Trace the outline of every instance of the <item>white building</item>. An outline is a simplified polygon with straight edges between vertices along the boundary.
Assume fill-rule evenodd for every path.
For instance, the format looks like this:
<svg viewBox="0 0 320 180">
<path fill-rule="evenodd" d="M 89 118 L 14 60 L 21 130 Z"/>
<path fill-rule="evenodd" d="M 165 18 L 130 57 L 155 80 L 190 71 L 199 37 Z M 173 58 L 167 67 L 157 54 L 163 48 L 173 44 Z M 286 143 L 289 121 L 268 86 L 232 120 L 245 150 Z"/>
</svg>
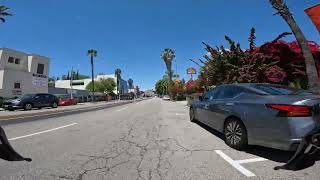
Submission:
<svg viewBox="0 0 320 180">
<path fill-rule="evenodd" d="M 87 85 L 91 82 L 91 78 L 87 78 L 89 79 L 75 80 L 73 80 L 72 87 L 73 89 L 80 90 L 85 90 Z M 62 88 L 71 89 L 71 85 L 70 80 L 57 80 L 55 83 L 55 87 L 58 88 Z M 120 81 L 120 88 L 121 94 L 126 93 L 128 93 L 128 88 L 127 81 L 126 81 L 122 79 Z M 115 84 L 117 82 L 117 78 L 115 75 L 111 74 L 112 75 L 98 75 L 94 80 L 94 81 L 98 81 L 101 79 L 111 78 L 114 79 Z M 116 87 L 113 92 L 116 94 L 117 94 L 117 87 Z"/>
<path fill-rule="evenodd" d="M 7 97 L 13 97 L 31 93 L 48 93 L 48 84 L 49 62 L 49 58 L 33 54 L 29 54 L 10 49 L 4 48 L 0 48 L 0 96 Z"/>
</svg>

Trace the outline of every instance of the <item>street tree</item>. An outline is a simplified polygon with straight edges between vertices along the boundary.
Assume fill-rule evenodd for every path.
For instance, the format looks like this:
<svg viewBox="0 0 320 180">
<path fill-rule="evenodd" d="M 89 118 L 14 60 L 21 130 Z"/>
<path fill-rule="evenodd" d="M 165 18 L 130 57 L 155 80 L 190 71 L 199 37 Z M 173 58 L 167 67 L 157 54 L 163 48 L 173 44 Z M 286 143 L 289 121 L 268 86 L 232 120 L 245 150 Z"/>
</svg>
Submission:
<svg viewBox="0 0 320 180">
<path fill-rule="evenodd" d="M 96 91 L 97 92 L 101 91 L 102 87 L 101 89 L 101 85 L 99 81 L 94 81 L 94 83 L 90 82 L 86 87 L 85 89 L 90 92 Z"/>
<path fill-rule="evenodd" d="M 98 56 L 97 55 L 97 51 L 93 49 L 89 49 L 87 52 L 87 54 L 90 58 L 91 68 L 91 78 L 92 82 L 91 80 L 92 85 L 93 99 L 93 103 L 95 100 L 94 93 L 95 89 L 94 82 L 94 63 L 93 61 L 94 57 Z"/>
<path fill-rule="evenodd" d="M 4 23 L 6 20 L 5 18 L 8 16 L 12 16 L 12 14 L 8 12 L 7 12 L 10 8 L 7 7 L 3 5 L 0 5 L 0 21 Z"/>
<path fill-rule="evenodd" d="M 129 89 L 133 89 L 134 88 L 133 85 L 133 81 L 130 77 L 128 81 L 129 87 Z"/>
<path fill-rule="evenodd" d="M 303 33 L 299 27 L 289 9 L 286 4 L 283 0 L 269 0 L 272 6 L 277 12 L 276 14 L 279 14 L 285 21 L 291 29 L 296 38 L 297 41 L 301 49 L 303 55 L 305 59 L 306 71 L 307 76 L 308 80 L 308 86 L 311 91 L 315 92 L 319 92 L 320 90 L 320 83 L 318 79 L 317 71 L 316 67 L 316 63 L 309 47 L 306 39 Z"/>
<path fill-rule="evenodd" d="M 117 79 L 116 85 L 117 89 L 117 93 L 119 96 L 120 91 L 120 87 L 121 73 L 122 73 L 120 68 L 117 68 L 115 71 L 115 75 Z"/>
<path fill-rule="evenodd" d="M 166 79 L 160 79 L 162 80 L 158 80 L 155 85 L 155 89 L 157 93 L 157 94 L 164 95 L 166 94 L 167 90 L 167 86 L 168 80 Z"/>
<path fill-rule="evenodd" d="M 164 62 L 165 62 L 169 78 L 170 81 L 172 81 L 172 62 L 175 57 L 175 53 L 172 49 L 168 48 L 166 48 L 162 51 L 161 56 L 161 60 L 162 58 Z"/>
<path fill-rule="evenodd" d="M 99 87 L 99 92 L 110 94 L 112 94 L 116 86 L 116 84 L 113 78 L 103 78 L 98 81 L 99 84 L 98 89 Z"/>
</svg>

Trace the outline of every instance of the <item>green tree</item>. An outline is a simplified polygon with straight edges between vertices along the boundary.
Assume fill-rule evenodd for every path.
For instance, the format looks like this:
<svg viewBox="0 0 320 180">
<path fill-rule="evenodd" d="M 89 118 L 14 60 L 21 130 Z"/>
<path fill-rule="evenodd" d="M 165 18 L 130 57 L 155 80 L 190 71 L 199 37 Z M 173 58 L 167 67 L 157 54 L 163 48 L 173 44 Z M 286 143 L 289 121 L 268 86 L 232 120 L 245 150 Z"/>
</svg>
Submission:
<svg viewBox="0 0 320 180">
<path fill-rule="evenodd" d="M 10 8 L 7 7 L 3 5 L 1 5 L 0 8 L 0 22 L 1 20 L 4 24 L 5 20 L 6 22 L 5 17 L 10 16 L 12 16 L 12 14 L 11 14 L 8 12 L 7 12 Z"/>
<path fill-rule="evenodd" d="M 303 33 L 299 27 L 289 9 L 286 4 L 283 0 L 269 0 L 272 6 L 277 12 L 285 21 L 291 29 L 294 34 L 299 45 L 301 49 L 303 55 L 305 59 L 306 71 L 308 82 L 309 88 L 311 91 L 318 92 L 320 91 L 320 84 L 317 73 L 316 64 L 316 63 L 309 47 L 307 43 L 307 41 Z"/>
<path fill-rule="evenodd" d="M 133 89 L 134 88 L 133 84 L 133 81 L 130 77 L 128 81 L 129 87 L 129 89 Z"/>
<path fill-rule="evenodd" d="M 94 90 L 97 91 L 101 90 L 101 86 L 99 81 L 94 81 L 94 83 L 90 82 L 86 87 L 85 89 L 88 91 L 93 92 Z"/>
<path fill-rule="evenodd" d="M 70 80 L 70 76 L 69 71 L 66 78 L 68 80 Z"/>
<path fill-rule="evenodd" d="M 76 77 L 77 80 L 79 80 L 79 70 L 77 70 Z"/>
<path fill-rule="evenodd" d="M 77 79 L 79 80 L 86 79 L 90 78 L 90 76 L 79 74 Z"/>
<path fill-rule="evenodd" d="M 121 72 L 122 74 L 121 69 L 117 68 L 115 71 L 115 75 L 117 79 L 116 85 L 117 89 L 117 93 L 119 96 L 120 90 L 120 86 L 121 74 Z"/>
<path fill-rule="evenodd" d="M 94 94 L 95 90 L 94 79 L 94 64 L 93 60 L 95 56 L 96 58 L 97 54 L 97 51 L 93 49 L 89 49 L 87 52 L 87 54 L 90 58 L 91 68 L 91 76 L 92 82 L 91 80 L 92 86 L 93 98 L 93 102 L 95 101 L 95 97 Z"/>
<path fill-rule="evenodd" d="M 158 80 L 155 85 L 155 89 L 157 93 L 158 94 L 162 95 L 166 94 L 167 90 L 167 86 L 168 80 L 166 79 L 160 79 L 162 80 Z"/>
<path fill-rule="evenodd" d="M 116 86 L 116 84 L 113 78 L 103 78 L 101 79 L 100 79 L 99 83 L 100 85 L 99 90 L 100 90 L 99 92 L 107 93 L 108 94 L 112 94 Z"/>
</svg>

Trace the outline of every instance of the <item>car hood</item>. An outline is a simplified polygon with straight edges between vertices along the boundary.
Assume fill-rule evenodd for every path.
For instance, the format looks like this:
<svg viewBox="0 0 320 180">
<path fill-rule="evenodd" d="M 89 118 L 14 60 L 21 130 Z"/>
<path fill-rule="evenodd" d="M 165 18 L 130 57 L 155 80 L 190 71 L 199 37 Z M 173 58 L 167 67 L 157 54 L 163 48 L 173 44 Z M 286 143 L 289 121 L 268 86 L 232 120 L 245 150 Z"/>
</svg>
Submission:
<svg viewBox="0 0 320 180">
<path fill-rule="evenodd" d="M 16 103 L 21 102 L 21 99 L 8 99 L 10 100 L 5 100 L 4 103 Z"/>
</svg>

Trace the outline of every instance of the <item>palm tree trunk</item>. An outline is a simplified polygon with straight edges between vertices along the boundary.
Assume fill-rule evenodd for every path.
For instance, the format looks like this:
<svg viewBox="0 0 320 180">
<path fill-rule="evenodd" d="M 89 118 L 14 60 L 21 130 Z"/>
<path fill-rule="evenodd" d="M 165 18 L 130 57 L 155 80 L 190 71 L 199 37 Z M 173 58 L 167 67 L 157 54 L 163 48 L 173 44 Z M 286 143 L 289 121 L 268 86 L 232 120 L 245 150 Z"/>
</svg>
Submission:
<svg viewBox="0 0 320 180">
<path fill-rule="evenodd" d="M 307 43 L 307 41 L 303 33 L 295 21 L 287 6 L 283 1 L 284 0 L 269 0 L 272 5 L 274 9 L 276 9 L 289 26 L 294 34 L 303 54 L 304 58 L 305 58 L 306 72 L 308 80 L 308 84 L 309 90 L 313 91 L 314 92 L 319 93 L 320 89 L 320 84 L 316 67 L 316 63 L 314 59 L 310 49 Z"/>
<path fill-rule="evenodd" d="M 308 79 L 309 89 L 315 92 L 319 92 L 320 88 L 320 83 L 317 75 L 318 75 L 316 67 L 316 63 L 309 47 L 307 43 L 307 41 L 304 35 L 301 30 L 296 23 L 294 19 L 291 15 L 284 15 L 283 17 L 286 21 L 290 27 L 295 36 L 300 47 L 304 56 L 305 60 L 306 67 L 306 71 Z"/>
<path fill-rule="evenodd" d="M 93 56 L 91 56 L 91 65 L 92 73 L 91 71 L 92 79 L 92 84 L 93 88 L 92 91 L 93 89 L 92 96 L 92 101 L 95 102 L 95 96 L 94 91 L 95 93 L 94 79 L 94 67 L 93 60 Z"/>
</svg>

